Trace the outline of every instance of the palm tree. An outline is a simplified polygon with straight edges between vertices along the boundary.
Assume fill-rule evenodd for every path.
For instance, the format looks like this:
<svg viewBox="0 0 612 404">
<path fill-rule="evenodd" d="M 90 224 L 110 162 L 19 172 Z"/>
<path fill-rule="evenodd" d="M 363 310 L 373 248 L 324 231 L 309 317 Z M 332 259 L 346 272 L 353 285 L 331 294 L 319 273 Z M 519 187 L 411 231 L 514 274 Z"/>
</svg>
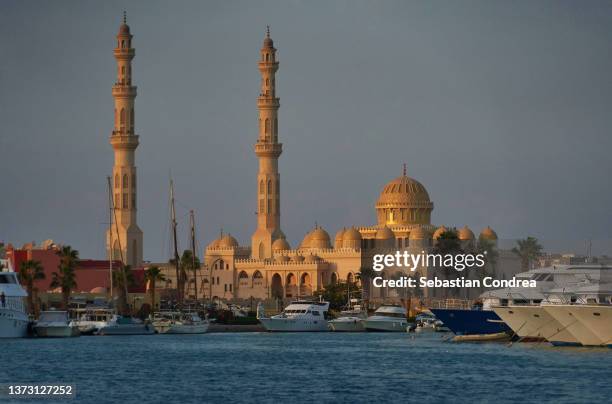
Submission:
<svg viewBox="0 0 612 404">
<path fill-rule="evenodd" d="M 371 267 L 361 267 L 359 272 L 356 273 L 356 279 L 361 283 L 362 291 L 362 299 L 364 300 L 364 304 L 367 310 L 368 305 L 371 297 L 371 282 L 374 277 L 376 273 Z"/>
<path fill-rule="evenodd" d="M 540 255 L 543 248 L 539 243 L 537 239 L 530 236 L 525 239 L 517 240 L 517 246 L 511 250 L 520 257 L 521 261 L 521 267 L 523 271 L 528 271 L 531 267 L 531 262 Z"/>
<path fill-rule="evenodd" d="M 45 279 L 44 269 L 39 261 L 32 260 L 28 260 L 21 263 L 19 274 L 20 283 L 25 284 L 28 295 L 27 302 L 28 300 L 28 308 L 30 313 L 35 315 L 37 311 L 34 304 L 35 300 L 34 295 L 38 290 L 35 286 L 36 281 L 39 280 Z"/>
<path fill-rule="evenodd" d="M 149 288 L 151 296 L 151 304 L 152 310 L 155 310 L 155 306 L 156 298 L 155 300 L 156 286 L 156 281 L 164 281 L 166 280 L 165 276 L 160 268 L 156 266 L 153 266 L 145 270 L 145 280 L 149 282 Z"/>
<path fill-rule="evenodd" d="M 53 272 L 52 277 L 51 288 L 61 288 L 62 298 L 62 308 L 67 309 L 72 290 L 77 287 L 76 276 L 75 271 L 77 262 L 79 258 L 77 250 L 73 250 L 71 247 L 66 245 L 56 252 L 60 258 L 60 262 L 58 268 L 59 272 Z"/>
<path fill-rule="evenodd" d="M 191 250 L 184 250 L 179 264 L 180 270 L 180 275 L 181 279 L 179 284 L 181 287 L 182 295 L 185 296 L 185 285 L 189 276 L 188 274 L 192 273 L 194 277 L 194 282 L 198 283 L 195 278 L 196 278 L 195 271 L 200 268 L 200 262 L 198 257 L 193 257 L 193 254 Z"/>
<path fill-rule="evenodd" d="M 117 305 L 121 314 L 128 315 L 129 311 L 128 301 L 127 288 L 133 286 L 135 282 L 133 273 L 130 265 L 122 265 L 113 271 L 113 285 L 117 299 Z"/>
</svg>

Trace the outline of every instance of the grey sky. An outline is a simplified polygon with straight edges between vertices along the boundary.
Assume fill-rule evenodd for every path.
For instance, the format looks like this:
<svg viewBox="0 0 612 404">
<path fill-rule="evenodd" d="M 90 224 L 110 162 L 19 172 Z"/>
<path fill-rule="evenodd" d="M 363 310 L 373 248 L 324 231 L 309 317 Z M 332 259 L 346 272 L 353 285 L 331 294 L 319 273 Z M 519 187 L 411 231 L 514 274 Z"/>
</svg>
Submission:
<svg viewBox="0 0 612 404">
<path fill-rule="evenodd" d="M 610 239 L 612 199 L 609 177 L 612 170 L 612 2 L 548 1 L 239 1 L 219 2 L 5 1 L 0 2 L 0 168 L 3 178 L 0 200 L 0 240 L 18 243 L 49 238 L 71 244 L 84 257 L 103 258 L 107 207 L 105 176 L 111 172 L 113 153 L 108 141 L 113 122 L 111 88 L 116 70 L 112 50 L 122 11 L 126 8 L 137 51 L 132 73 L 139 92 L 136 102 L 136 128 L 142 142 L 136 153 L 139 173 L 139 223 L 145 234 L 145 259 L 156 260 L 168 258 L 168 181 L 170 169 L 176 185 L 182 247 L 186 247 L 188 208 L 195 208 L 202 247 L 223 228 L 247 245 L 255 225 L 255 182 L 257 163 L 251 147 L 257 136 L 258 52 L 268 23 L 281 61 L 276 83 L 281 102 L 279 125 L 284 152 L 280 159 L 282 227 L 294 246 L 317 220 L 333 235 L 340 226 L 375 224 L 374 204 L 384 183 L 401 174 L 401 165 L 406 161 L 409 175 L 424 183 L 435 205 L 433 223 L 470 227 L 477 231 L 490 224 L 503 239 L 533 235 L 545 240 Z M 611 243 L 600 243 L 603 252 L 612 252 Z"/>
</svg>

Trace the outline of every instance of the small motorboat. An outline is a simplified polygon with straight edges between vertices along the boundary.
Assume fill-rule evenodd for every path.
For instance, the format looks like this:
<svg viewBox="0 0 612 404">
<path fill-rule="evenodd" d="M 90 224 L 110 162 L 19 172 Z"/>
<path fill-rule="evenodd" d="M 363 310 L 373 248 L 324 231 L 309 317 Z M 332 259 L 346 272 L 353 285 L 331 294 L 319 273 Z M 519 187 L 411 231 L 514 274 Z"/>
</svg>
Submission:
<svg viewBox="0 0 612 404">
<path fill-rule="evenodd" d="M 288 305 L 280 314 L 266 318 L 261 302 L 258 306 L 258 319 L 263 326 L 267 331 L 278 332 L 313 332 L 328 331 L 328 324 L 326 317 L 329 307 L 329 302 L 321 301 L 317 302 L 301 300 L 302 301 L 295 301 Z"/>
<path fill-rule="evenodd" d="M 351 299 L 346 310 L 341 311 L 339 317 L 328 322 L 330 329 L 336 332 L 360 332 L 365 331 L 364 321 L 367 317 L 367 310 L 363 309 L 358 299 Z"/>
<path fill-rule="evenodd" d="M 369 331 L 405 332 L 409 324 L 406 315 L 406 309 L 399 305 L 383 304 L 375 311 L 373 315 L 368 317 L 364 322 L 365 329 Z"/>
<path fill-rule="evenodd" d="M 80 335 L 79 329 L 75 323 L 69 319 L 68 311 L 61 311 L 51 310 L 41 312 L 39 319 L 34 326 L 34 333 L 39 337 L 51 337 L 55 338 L 72 337 L 76 337 Z"/>
<path fill-rule="evenodd" d="M 115 314 L 108 323 L 99 330 L 97 334 L 106 336 L 119 335 L 147 335 L 155 333 L 155 328 L 149 321 L 145 322 L 137 318 L 120 316 Z"/>
<path fill-rule="evenodd" d="M 209 327 L 210 323 L 207 319 L 203 320 L 197 313 L 169 312 L 158 312 L 160 313 L 155 313 L 152 324 L 157 332 L 161 334 L 201 334 L 206 333 Z"/>
</svg>

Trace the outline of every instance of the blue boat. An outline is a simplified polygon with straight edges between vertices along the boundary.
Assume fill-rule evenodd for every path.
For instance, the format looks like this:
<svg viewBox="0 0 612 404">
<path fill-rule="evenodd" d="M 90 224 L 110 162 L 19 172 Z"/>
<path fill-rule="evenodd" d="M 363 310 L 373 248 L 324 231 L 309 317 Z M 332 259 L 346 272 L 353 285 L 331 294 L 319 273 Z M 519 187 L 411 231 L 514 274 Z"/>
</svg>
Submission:
<svg viewBox="0 0 612 404">
<path fill-rule="evenodd" d="M 477 335 L 502 333 L 506 332 L 510 334 L 511 330 L 492 310 L 483 310 L 479 308 L 471 309 L 430 309 L 438 319 L 442 321 L 444 325 L 457 335 Z"/>
</svg>

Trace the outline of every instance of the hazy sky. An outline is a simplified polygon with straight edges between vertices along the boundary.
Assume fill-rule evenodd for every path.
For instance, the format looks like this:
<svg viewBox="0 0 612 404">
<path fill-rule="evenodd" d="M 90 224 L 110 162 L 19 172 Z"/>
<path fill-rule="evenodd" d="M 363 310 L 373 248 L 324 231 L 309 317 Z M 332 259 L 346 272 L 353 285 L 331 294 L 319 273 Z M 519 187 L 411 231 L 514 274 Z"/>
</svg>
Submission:
<svg viewBox="0 0 612 404">
<path fill-rule="evenodd" d="M 279 137 L 285 148 L 280 160 L 282 227 L 294 247 L 317 220 L 333 235 L 342 226 L 375 224 L 374 204 L 384 183 L 400 175 L 405 161 L 409 175 L 424 183 L 434 203 L 433 224 L 469 225 L 475 232 L 490 224 L 503 239 L 533 235 L 545 240 L 610 239 L 612 200 L 612 2 L 587 1 L 192 1 L 4 1 L 0 2 L 0 166 L 3 182 L 0 197 L 0 239 L 17 244 L 50 238 L 73 245 L 83 257 L 103 258 L 107 211 L 106 176 L 112 171 L 113 153 L 108 141 L 113 124 L 112 86 L 116 70 L 112 50 L 123 10 L 127 10 L 136 50 L 132 73 L 139 92 L 136 101 L 136 129 L 141 142 L 136 154 L 139 174 L 139 223 L 144 232 L 146 260 L 167 260 L 169 248 L 168 215 L 168 180 L 171 172 L 175 180 L 182 247 L 186 247 L 188 208 L 196 209 L 199 245 L 204 246 L 223 228 L 248 245 L 255 226 L 257 160 L 251 148 L 257 137 L 258 54 L 268 23 L 278 52 Z M 603 242 L 601 251 L 612 252 L 612 242 Z"/>
</svg>

